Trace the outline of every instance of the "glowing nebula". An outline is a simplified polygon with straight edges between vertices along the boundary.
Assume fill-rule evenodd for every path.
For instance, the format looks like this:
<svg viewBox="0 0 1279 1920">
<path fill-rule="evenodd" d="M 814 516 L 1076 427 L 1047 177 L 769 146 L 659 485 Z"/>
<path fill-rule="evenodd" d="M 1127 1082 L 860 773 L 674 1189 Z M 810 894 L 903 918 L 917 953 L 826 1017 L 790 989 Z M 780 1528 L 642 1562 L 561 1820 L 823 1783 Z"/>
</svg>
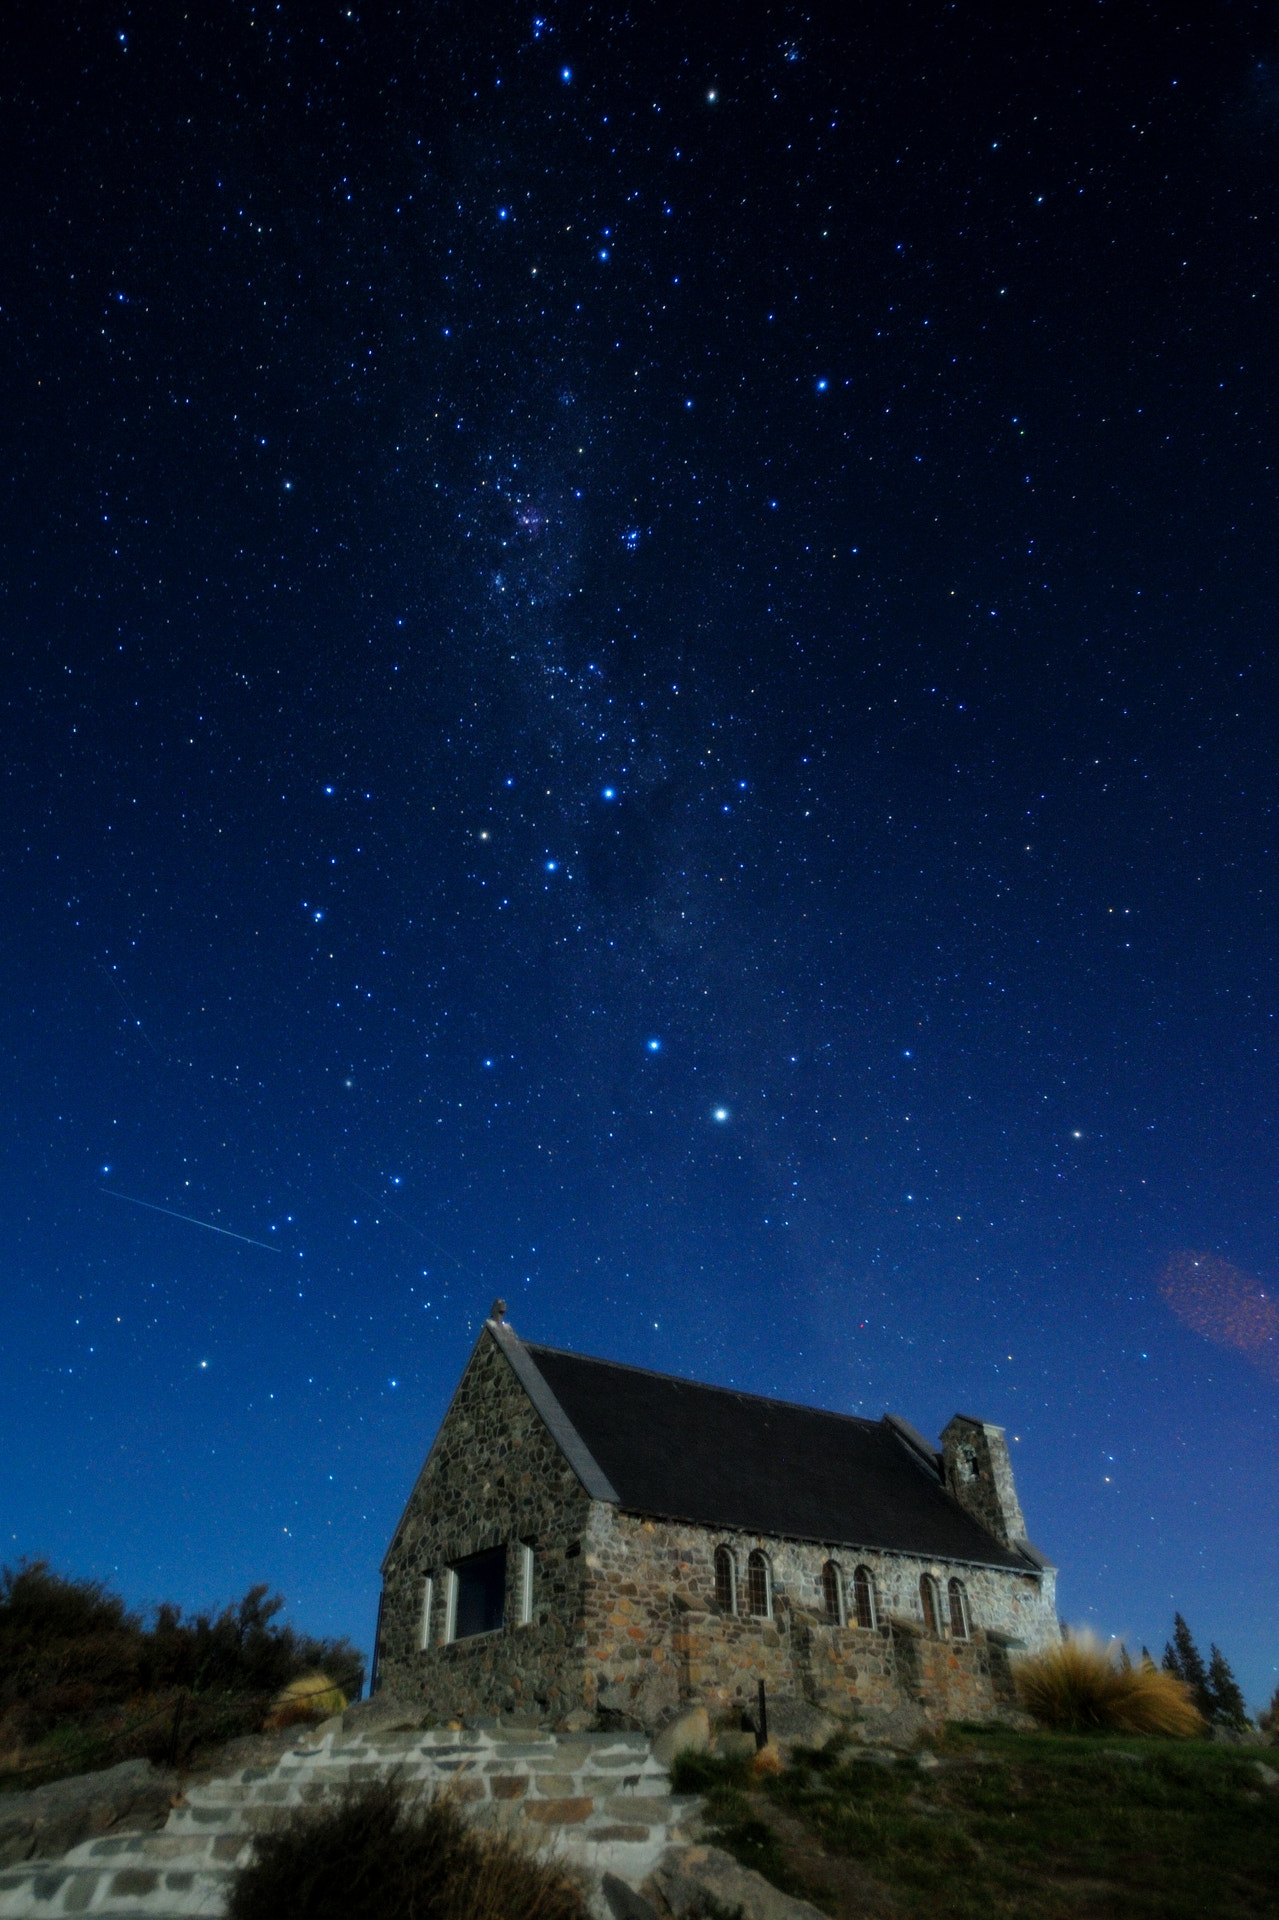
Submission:
<svg viewBox="0 0 1279 1920">
<path fill-rule="evenodd" d="M 1279 1378 L 1279 1308 L 1256 1279 L 1216 1255 L 1182 1250 L 1171 1257 L 1159 1279 L 1160 1292 L 1175 1315 L 1194 1331 L 1215 1343 L 1243 1353 L 1275 1378 Z"/>
</svg>

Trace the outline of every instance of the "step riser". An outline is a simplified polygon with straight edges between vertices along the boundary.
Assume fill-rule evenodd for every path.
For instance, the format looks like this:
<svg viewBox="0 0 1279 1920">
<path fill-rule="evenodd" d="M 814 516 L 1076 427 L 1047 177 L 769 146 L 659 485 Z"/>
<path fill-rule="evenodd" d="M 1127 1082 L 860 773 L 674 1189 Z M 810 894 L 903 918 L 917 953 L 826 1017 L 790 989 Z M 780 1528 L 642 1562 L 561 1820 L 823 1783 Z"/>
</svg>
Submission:
<svg viewBox="0 0 1279 1920">
<path fill-rule="evenodd" d="M 636 1886 L 652 1868 L 693 1804 L 672 1798 L 667 1771 L 651 1758 L 645 1743 L 607 1736 L 504 1740 L 499 1736 L 432 1732 L 363 1738 L 334 1733 L 295 1749 L 269 1769 L 246 1769 L 234 1776 L 193 1786 L 159 1833 L 111 1836 L 83 1843 L 58 1861 L 34 1862 L 0 1871 L 0 1920 L 63 1920 L 70 1916 L 112 1916 L 112 1920 L 215 1920 L 223 1914 L 232 1874 L 250 1855 L 253 1836 L 292 1810 L 321 1804 L 355 1783 L 393 1776 L 414 1792 L 447 1793 L 477 1825 L 519 1833 L 585 1871 L 595 1888 L 606 1871 Z"/>
</svg>

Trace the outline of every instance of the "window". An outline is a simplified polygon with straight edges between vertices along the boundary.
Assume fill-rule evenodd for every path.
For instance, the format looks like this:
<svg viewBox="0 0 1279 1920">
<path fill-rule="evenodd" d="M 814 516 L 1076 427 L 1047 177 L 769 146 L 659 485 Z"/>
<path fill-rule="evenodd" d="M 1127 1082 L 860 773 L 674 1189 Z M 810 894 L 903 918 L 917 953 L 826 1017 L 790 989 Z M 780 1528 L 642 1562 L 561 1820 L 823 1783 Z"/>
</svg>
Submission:
<svg viewBox="0 0 1279 1920">
<path fill-rule="evenodd" d="M 520 1545 L 520 1584 L 519 1625 L 526 1626 L 533 1622 L 534 1581 L 534 1551 L 532 1545 L 526 1542 Z"/>
<path fill-rule="evenodd" d="M 856 1622 L 859 1627 L 873 1629 L 877 1623 L 874 1581 L 866 1566 L 859 1566 L 854 1573 L 854 1605 Z"/>
<path fill-rule="evenodd" d="M 427 1650 L 431 1643 L 430 1637 L 434 1591 L 434 1578 L 428 1574 L 424 1580 L 419 1636 L 419 1650 Z"/>
<path fill-rule="evenodd" d="M 763 1618 L 772 1618 L 772 1594 L 771 1571 L 767 1556 L 759 1549 L 751 1551 L 748 1561 L 748 1609 L 752 1615 Z"/>
<path fill-rule="evenodd" d="M 736 1613 L 736 1568 L 733 1554 L 727 1546 L 721 1545 L 716 1548 L 714 1559 L 716 1603 L 725 1614 Z"/>
<path fill-rule="evenodd" d="M 499 1630 L 504 1625 L 506 1585 L 506 1549 L 503 1545 L 460 1561 L 451 1569 L 452 1587 L 448 1639 L 459 1640 Z"/>
<path fill-rule="evenodd" d="M 822 1568 L 822 1587 L 827 1622 L 841 1626 L 845 1624 L 845 1614 L 841 1571 L 836 1562 L 828 1560 Z"/>
<path fill-rule="evenodd" d="M 935 1636 L 940 1634 L 938 1595 L 936 1581 L 929 1575 L 925 1574 L 920 1578 L 919 1589 L 925 1630 Z"/>
<path fill-rule="evenodd" d="M 948 1585 L 948 1592 L 951 1634 L 956 1639 L 967 1639 L 969 1635 L 969 1624 L 966 1594 L 960 1579 L 951 1578 Z"/>
</svg>

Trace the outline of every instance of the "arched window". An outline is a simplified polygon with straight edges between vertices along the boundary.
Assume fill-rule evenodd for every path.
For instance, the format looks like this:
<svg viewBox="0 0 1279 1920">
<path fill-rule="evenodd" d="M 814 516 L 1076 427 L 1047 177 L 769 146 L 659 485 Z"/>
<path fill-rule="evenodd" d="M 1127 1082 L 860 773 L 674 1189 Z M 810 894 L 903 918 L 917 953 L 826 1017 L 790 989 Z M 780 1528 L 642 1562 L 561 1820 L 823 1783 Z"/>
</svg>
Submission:
<svg viewBox="0 0 1279 1920">
<path fill-rule="evenodd" d="M 772 1618 L 772 1593 L 771 1572 L 767 1556 L 757 1548 L 751 1552 L 748 1561 L 748 1610 L 752 1615 L 763 1618 Z"/>
<path fill-rule="evenodd" d="M 727 1546 L 721 1545 L 716 1548 L 714 1558 L 715 1580 L 715 1596 L 717 1604 L 726 1615 L 736 1613 L 736 1568 L 733 1554 Z"/>
<path fill-rule="evenodd" d="M 967 1639 L 969 1635 L 969 1626 L 967 1598 L 963 1585 L 958 1578 L 951 1578 L 948 1584 L 948 1592 L 951 1634 L 956 1639 Z"/>
<path fill-rule="evenodd" d="M 936 1636 L 940 1635 L 940 1619 L 937 1584 L 931 1575 L 925 1574 L 920 1579 L 919 1586 L 921 1605 L 925 1629 L 930 1634 Z"/>
<path fill-rule="evenodd" d="M 859 1627 L 872 1629 L 877 1625 L 874 1582 L 869 1570 L 863 1566 L 859 1566 L 854 1573 L 854 1603 L 856 1623 Z"/>
<path fill-rule="evenodd" d="M 845 1613 L 842 1574 L 838 1564 L 829 1559 L 822 1568 L 822 1584 L 826 1618 L 828 1622 L 841 1626 L 845 1625 Z"/>
</svg>

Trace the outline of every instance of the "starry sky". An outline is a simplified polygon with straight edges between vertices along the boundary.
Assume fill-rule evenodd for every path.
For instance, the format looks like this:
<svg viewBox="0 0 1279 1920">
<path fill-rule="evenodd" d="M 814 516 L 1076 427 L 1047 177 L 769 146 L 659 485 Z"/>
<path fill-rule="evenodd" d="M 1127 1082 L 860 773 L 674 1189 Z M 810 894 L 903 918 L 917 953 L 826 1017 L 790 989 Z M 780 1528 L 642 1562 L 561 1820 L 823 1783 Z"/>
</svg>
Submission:
<svg viewBox="0 0 1279 1920">
<path fill-rule="evenodd" d="M 889 1406 L 934 1436 L 957 1409 L 1007 1425 L 1032 1537 L 1060 1563 L 1062 1615 L 1161 1649 L 1175 1607 L 1230 1656 L 1255 1706 L 1279 1680 L 1275 552 L 1279 31 L 1262 6 L 900 4 L 890 8 L 252 4 L 110 4 L 29 9 L 0 26 L 3 655 L 0 1224 L 0 1556 L 42 1555 L 147 1602 L 219 1603 L 266 1579 L 305 1628 L 371 1644 L 380 1555 L 493 1296 L 528 1338 L 876 1417 Z"/>
</svg>

